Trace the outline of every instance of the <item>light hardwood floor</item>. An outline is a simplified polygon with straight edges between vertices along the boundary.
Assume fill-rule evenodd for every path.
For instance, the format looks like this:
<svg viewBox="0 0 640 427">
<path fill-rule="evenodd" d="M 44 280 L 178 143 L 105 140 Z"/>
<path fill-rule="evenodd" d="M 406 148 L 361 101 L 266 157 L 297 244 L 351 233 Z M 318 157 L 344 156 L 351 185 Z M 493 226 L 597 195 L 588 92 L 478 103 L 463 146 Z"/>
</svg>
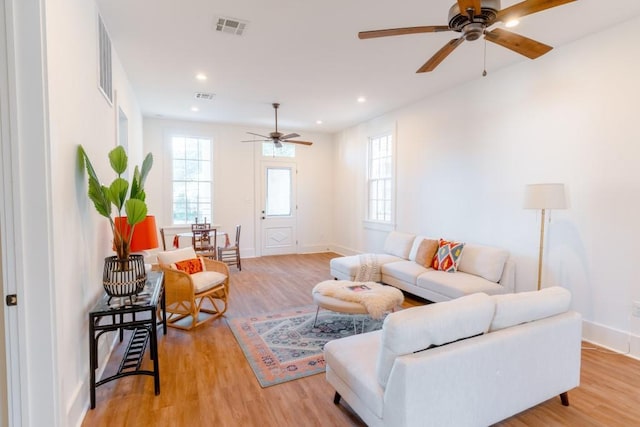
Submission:
<svg viewBox="0 0 640 427">
<path fill-rule="evenodd" d="M 161 381 L 161 395 L 154 396 L 152 377 L 140 376 L 125 378 L 108 383 L 98 388 L 96 408 L 88 411 L 82 426 L 364 426 L 362 422 L 343 402 L 337 406 L 332 403 L 334 391 L 321 374 L 265 388 L 261 388 L 234 337 L 222 318 L 188 332 L 170 328 L 167 335 L 159 334 L 159 354 Z M 498 426 L 640 426 L 640 361 L 603 351 L 583 350 L 581 386 L 569 393 L 571 406 L 563 408 L 558 397 L 501 422 Z M 242 273 L 232 267 L 230 307 L 225 317 L 238 317 L 285 308 L 312 304 L 310 291 L 317 282 L 330 279 L 328 263 L 335 254 L 293 255 L 244 259 Z M 118 346 L 106 369 L 116 369 L 124 344 Z M 407 296 L 404 306 L 422 305 L 424 301 Z"/>
</svg>

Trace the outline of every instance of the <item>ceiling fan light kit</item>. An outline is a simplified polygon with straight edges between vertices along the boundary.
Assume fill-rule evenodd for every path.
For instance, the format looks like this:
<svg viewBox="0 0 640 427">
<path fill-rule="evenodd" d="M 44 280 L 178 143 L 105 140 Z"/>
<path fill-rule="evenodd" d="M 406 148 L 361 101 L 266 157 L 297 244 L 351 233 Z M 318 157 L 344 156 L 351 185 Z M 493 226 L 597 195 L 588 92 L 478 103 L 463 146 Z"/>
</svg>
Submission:
<svg viewBox="0 0 640 427">
<path fill-rule="evenodd" d="M 421 67 L 416 71 L 419 73 L 432 71 L 464 41 L 475 41 L 484 35 L 485 39 L 529 58 L 534 59 L 550 51 L 552 47 L 534 40 L 501 28 L 488 29 L 493 25 L 501 22 L 505 23 L 524 16 L 572 2 L 577 0 L 526 0 L 501 10 L 500 0 L 459 0 L 449 9 L 448 26 L 423 26 L 378 30 L 359 32 L 358 37 L 362 39 L 433 32 L 452 31 L 461 33 L 461 37 L 451 40 L 437 52 Z"/>
</svg>

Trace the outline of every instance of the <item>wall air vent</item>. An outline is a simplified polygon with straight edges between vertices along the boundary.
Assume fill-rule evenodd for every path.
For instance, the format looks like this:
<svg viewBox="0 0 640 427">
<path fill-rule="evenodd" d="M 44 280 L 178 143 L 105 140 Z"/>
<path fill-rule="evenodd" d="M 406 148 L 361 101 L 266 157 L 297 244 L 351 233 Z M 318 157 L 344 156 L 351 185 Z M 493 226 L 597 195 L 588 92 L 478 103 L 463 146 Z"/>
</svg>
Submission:
<svg viewBox="0 0 640 427">
<path fill-rule="evenodd" d="M 195 94 L 195 98 L 201 100 L 211 100 L 214 98 L 215 94 L 211 93 L 196 92 Z"/>
<path fill-rule="evenodd" d="M 244 21 L 233 18 L 219 17 L 216 22 L 215 27 L 216 31 L 232 34 L 238 35 L 239 36 L 243 34 L 245 30 L 248 23 L 247 21 Z"/>
</svg>

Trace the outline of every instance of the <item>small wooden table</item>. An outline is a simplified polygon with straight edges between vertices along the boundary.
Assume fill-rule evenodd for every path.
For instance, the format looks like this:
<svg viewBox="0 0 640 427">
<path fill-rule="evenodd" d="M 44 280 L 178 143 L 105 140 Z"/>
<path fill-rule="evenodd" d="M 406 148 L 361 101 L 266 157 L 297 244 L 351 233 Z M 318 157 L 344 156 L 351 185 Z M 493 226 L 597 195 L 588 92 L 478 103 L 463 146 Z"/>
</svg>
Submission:
<svg viewBox="0 0 640 427">
<path fill-rule="evenodd" d="M 158 324 L 157 313 L 161 309 L 161 322 L 164 334 L 167 333 L 165 296 L 163 283 L 164 275 L 162 271 L 149 271 L 147 275 L 145 286 L 138 295 L 130 297 L 110 297 L 105 293 L 89 313 L 90 380 L 90 399 L 91 409 L 95 408 L 95 388 L 112 380 L 132 375 L 149 375 L 154 377 L 155 395 L 160 394 L 160 382 L 158 358 L 157 331 Z M 96 370 L 98 366 L 98 350 L 99 338 L 108 331 L 119 331 L 120 342 L 122 342 L 124 329 L 131 331 L 131 337 L 124 355 L 116 374 L 96 381 Z M 147 344 L 150 344 L 150 357 L 153 362 L 153 370 L 140 369 Z"/>
</svg>

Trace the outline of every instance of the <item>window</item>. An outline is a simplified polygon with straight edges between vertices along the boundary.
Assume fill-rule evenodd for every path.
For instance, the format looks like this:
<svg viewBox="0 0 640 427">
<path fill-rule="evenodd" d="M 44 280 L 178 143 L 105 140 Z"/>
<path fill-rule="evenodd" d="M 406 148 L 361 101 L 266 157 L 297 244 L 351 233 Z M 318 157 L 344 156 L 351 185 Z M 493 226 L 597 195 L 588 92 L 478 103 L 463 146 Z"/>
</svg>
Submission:
<svg viewBox="0 0 640 427">
<path fill-rule="evenodd" d="M 295 144 L 282 143 L 282 146 L 278 148 L 272 141 L 262 142 L 262 155 L 265 157 L 284 157 L 295 158 Z"/>
<path fill-rule="evenodd" d="M 171 140 L 172 160 L 172 216 L 174 224 L 188 224 L 196 222 L 196 217 L 200 223 L 206 221 L 212 222 L 212 144 L 210 139 L 193 137 L 173 136 Z"/>
<path fill-rule="evenodd" d="M 268 216 L 292 216 L 291 204 L 292 172 L 292 168 L 278 168 L 268 167 L 266 171 L 266 209 L 265 214 Z"/>
<path fill-rule="evenodd" d="M 368 221 L 391 223 L 392 219 L 393 160 L 392 139 L 392 134 L 385 134 L 387 135 L 369 138 L 368 161 Z"/>
</svg>

